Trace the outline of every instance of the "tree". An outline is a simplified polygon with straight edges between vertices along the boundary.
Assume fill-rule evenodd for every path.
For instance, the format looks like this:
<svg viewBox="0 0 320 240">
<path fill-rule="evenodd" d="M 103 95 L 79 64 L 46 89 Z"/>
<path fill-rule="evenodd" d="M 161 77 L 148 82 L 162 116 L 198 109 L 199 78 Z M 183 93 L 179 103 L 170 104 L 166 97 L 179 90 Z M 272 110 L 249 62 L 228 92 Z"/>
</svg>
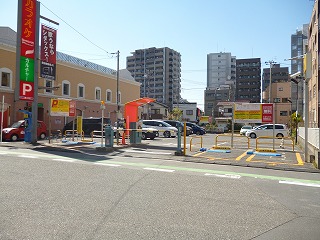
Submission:
<svg viewBox="0 0 320 240">
<path fill-rule="evenodd" d="M 169 114 L 169 119 L 176 120 L 180 120 L 183 114 L 183 111 L 178 108 L 173 108 L 172 112 Z"/>
</svg>

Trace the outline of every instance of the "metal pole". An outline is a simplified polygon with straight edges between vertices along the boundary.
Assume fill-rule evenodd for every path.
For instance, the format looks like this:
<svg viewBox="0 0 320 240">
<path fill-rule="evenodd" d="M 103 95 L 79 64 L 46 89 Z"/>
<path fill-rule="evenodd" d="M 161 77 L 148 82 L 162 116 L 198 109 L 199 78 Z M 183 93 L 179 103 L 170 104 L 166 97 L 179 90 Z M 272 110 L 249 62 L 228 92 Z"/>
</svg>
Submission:
<svg viewBox="0 0 320 240">
<path fill-rule="evenodd" d="M 36 1 L 36 23 L 35 44 L 35 51 L 34 72 L 34 99 L 32 103 L 32 114 L 31 118 L 32 120 L 31 139 L 31 143 L 33 144 L 37 143 L 37 129 L 38 109 L 38 72 L 39 46 L 39 32 L 40 12 L 40 2 Z"/>
<path fill-rule="evenodd" d="M 309 161 L 308 160 L 308 136 L 309 118 L 309 105 L 308 86 L 308 82 L 305 78 L 305 89 L 304 87 L 305 102 L 304 106 L 305 110 L 304 109 L 305 115 L 305 141 L 304 146 L 305 162 Z"/>
<path fill-rule="evenodd" d="M 272 64 L 270 60 L 269 62 L 270 68 L 270 72 L 269 70 L 270 74 L 269 83 L 269 103 L 271 103 L 271 93 L 272 89 L 271 91 L 272 85 Z"/>
<path fill-rule="evenodd" d="M 5 98 L 3 94 L 2 100 L 1 113 L 1 127 L 0 140 L 1 144 L 2 142 L 2 137 L 3 123 L 4 115 L 3 117 L 4 113 L 4 98 Z"/>
<path fill-rule="evenodd" d="M 117 76 L 116 74 L 117 78 L 117 95 L 116 99 L 117 103 L 117 117 L 116 115 L 117 121 L 117 131 L 116 133 L 117 145 L 119 145 L 119 117 L 120 108 L 119 103 L 119 53 L 120 53 L 118 49 L 117 54 Z"/>
<path fill-rule="evenodd" d="M 297 87 L 297 91 L 296 106 L 296 129 L 295 140 L 295 144 L 297 144 L 297 140 L 298 134 L 297 136 L 298 132 L 298 81 L 296 85 Z"/>
</svg>

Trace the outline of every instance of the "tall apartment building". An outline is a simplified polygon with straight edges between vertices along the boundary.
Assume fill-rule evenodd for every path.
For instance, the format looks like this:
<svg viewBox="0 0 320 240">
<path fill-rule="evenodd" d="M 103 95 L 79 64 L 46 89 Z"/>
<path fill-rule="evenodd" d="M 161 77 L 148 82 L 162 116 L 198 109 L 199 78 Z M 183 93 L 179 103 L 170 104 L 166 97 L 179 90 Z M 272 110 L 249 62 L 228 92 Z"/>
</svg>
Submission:
<svg viewBox="0 0 320 240">
<path fill-rule="evenodd" d="M 205 105 L 204 109 L 205 111 L 205 115 L 214 116 L 219 116 L 219 111 L 216 104 L 220 101 L 234 101 L 235 97 L 236 63 L 236 58 L 229 53 L 221 53 L 211 53 L 207 55 L 207 86 L 204 95 L 204 99 Z"/>
<path fill-rule="evenodd" d="M 244 101 L 254 103 L 260 103 L 261 99 L 261 58 L 252 58 L 248 59 L 236 59 L 236 92 L 235 101 Z"/>
<path fill-rule="evenodd" d="M 161 48 L 154 48 L 140 49 L 132 53 L 133 55 L 127 57 L 127 69 L 135 80 L 141 83 L 140 94 L 141 97 L 150 97 L 156 99 L 156 101 L 167 105 L 172 109 L 173 103 L 180 102 L 181 94 L 181 54 L 178 52 L 167 47 Z"/>
<path fill-rule="evenodd" d="M 280 64 L 272 63 L 269 68 L 265 68 L 263 69 L 262 82 L 262 88 L 263 94 L 262 101 L 265 102 L 269 102 L 269 92 L 266 91 L 270 83 L 270 71 L 271 73 L 271 83 L 286 82 L 290 81 L 289 80 L 289 68 L 287 67 L 281 67 Z M 272 98 L 271 96 L 270 102 L 272 102 Z"/>
<path fill-rule="evenodd" d="M 308 24 L 304 24 L 302 28 L 302 29 L 296 31 L 296 33 L 291 35 L 291 74 L 293 74 L 297 72 L 303 72 L 303 59 L 302 55 L 306 53 L 307 52 L 308 30 Z M 292 100 L 292 110 L 294 111 L 298 110 L 298 114 L 302 115 L 303 111 L 303 81 L 298 81 L 298 83 L 296 83 L 292 82 Z"/>
</svg>

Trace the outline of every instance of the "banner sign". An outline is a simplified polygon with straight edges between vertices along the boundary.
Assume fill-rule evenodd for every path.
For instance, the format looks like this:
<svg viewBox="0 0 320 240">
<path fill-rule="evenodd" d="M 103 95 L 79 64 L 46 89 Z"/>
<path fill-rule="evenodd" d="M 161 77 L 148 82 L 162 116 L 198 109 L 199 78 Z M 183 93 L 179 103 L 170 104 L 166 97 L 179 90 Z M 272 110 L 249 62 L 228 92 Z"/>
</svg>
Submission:
<svg viewBox="0 0 320 240">
<path fill-rule="evenodd" d="M 53 116 L 71 116 L 69 117 L 75 116 L 76 112 L 76 102 L 71 100 L 63 99 L 51 99 L 51 108 L 50 115 Z"/>
<path fill-rule="evenodd" d="M 273 121 L 273 104 L 248 103 L 238 104 L 236 102 L 234 109 L 234 121 L 237 123 L 272 123 Z"/>
<path fill-rule="evenodd" d="M 36 0 L 21 0 L 19 2 L 21 10 L 21 29 L 17 29 L 21 34 L 20 44 L 21 42 L 20 53 L 20 82 L 19 80 L 20 88 L 19 99 L 22 100 L 33 101 L 34 97 L 34 73 L 35 55 L 36 19 Z"/>
<path fill-rule="evenodd" d="M 41 56 L 40 73 L 41 77 L 50 80 L 55 80 L 56 78 L 56 30 L 42 24 L 41 29 Z"/>
</svg>

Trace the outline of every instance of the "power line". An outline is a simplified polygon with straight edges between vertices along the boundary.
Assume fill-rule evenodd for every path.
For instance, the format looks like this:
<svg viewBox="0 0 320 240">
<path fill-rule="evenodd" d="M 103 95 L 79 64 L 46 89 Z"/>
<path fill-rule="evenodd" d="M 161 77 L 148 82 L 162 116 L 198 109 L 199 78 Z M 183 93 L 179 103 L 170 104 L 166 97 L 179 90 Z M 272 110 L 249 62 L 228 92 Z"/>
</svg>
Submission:
<svg viewBox="0 0 320 240">
<path fill-rule="evenodd" d="M 42 3 L 40 1 L 40 4 L 53 14 L 58 18 L 72 29 L 81 36 L 93 45 L 100 49 L 101 50 L 108 54 L 112 54 L 110 53 L 104 49 L 93 42 L 77 30 L 64 20 L 56 14 Z"/>
</svg>

